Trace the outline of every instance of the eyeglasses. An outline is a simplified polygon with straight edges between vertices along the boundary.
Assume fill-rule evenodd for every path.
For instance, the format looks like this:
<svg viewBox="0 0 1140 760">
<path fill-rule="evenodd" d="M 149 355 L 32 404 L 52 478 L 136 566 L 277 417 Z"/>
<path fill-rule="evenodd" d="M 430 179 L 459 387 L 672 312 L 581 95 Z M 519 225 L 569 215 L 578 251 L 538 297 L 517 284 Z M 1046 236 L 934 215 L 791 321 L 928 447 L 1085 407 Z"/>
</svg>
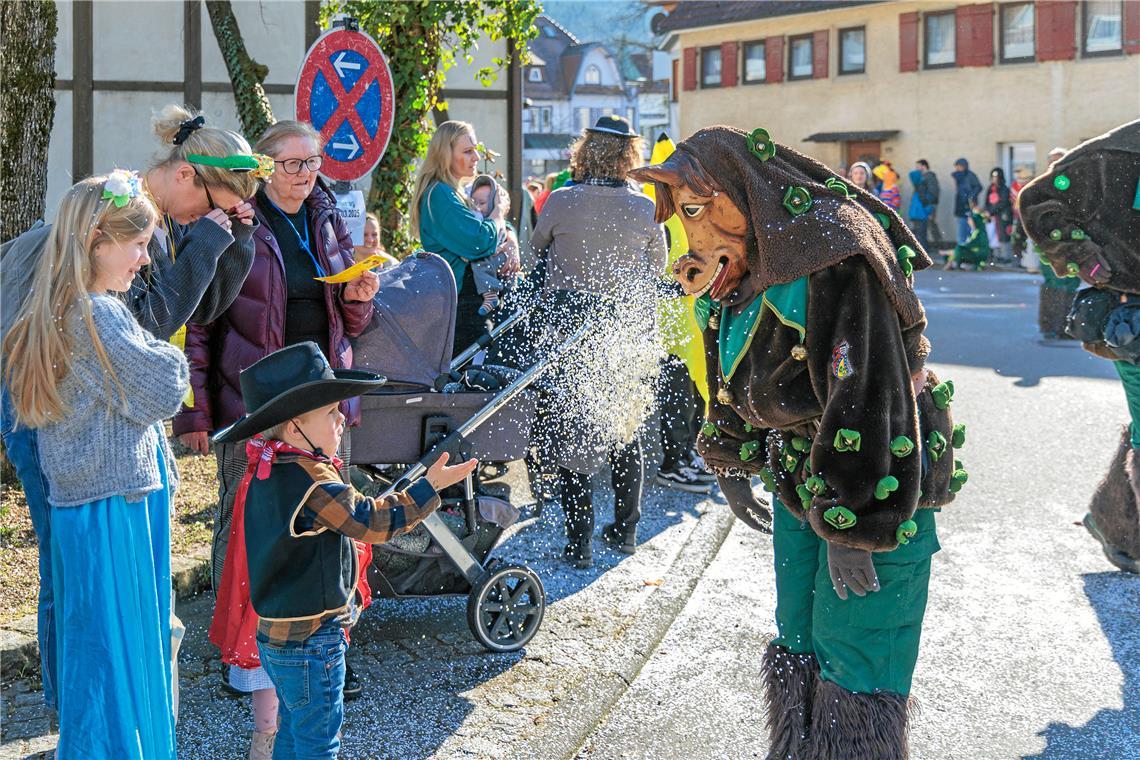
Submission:
<svg viewBox="0 0 1140 760">
<path fill-rule="evenodd" d="M 309 172 L 317 172 L 321 167 L 323 163 L 323 156 L 319 155 L 315 155 L 304 159 L 298 159 L 274 160 L 275 164 L 280 164 L 285 173 L 293 175 L 300 173 L 302 165 L 308 168 Z"/>
<path fill-rule="evenodd" d="M 197 168 L 197 167 L 191 164 L 192 167 L 205 192 L 207 201 L 211 209 L 220 208 L 213 199 L 209 190 L 208 185 Z"/>
</svg>

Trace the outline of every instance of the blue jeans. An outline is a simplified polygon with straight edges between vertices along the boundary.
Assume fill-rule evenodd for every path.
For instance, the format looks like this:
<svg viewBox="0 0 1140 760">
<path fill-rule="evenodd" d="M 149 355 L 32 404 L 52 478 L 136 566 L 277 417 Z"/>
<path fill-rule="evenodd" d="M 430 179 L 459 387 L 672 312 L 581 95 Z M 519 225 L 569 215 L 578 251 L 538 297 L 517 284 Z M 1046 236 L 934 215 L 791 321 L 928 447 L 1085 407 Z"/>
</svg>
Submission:
<svg viewBox="0 0 1140 760">
<path fill-rule="evenodd" d="M 967 217 L 956 217 L 957 229 L 957 240 L 958 244 L 964 244 L 967 240 L 972 232 L 972 229 Z"/>
<path fill-rule="evenodd" d="M 321 758 L 336 759 L 341 744 L 339 735 L 344 715 L 343 703 L 346 639 L 343 629 L 332 621 L 323 625 L 298 648 L 282 648 L 258 641 L 261 662 L 273 683 L 279 700 L 279 726 L 273 753 L 274 760 L 314 760 Z"/>
<path fill-rule="evenodd" d="M 0 386 L 0 430 L 8 459 L 14 467 L 21 482 L 38 542 L 39 584 L 37 632 L 41 666 L 41 674 L 45 704 L 52 708 L 56 707 L 55 688 L 57 681 L 56 639 L 51 556 L 51 512 L 47 497 L 48 486 L 40 464 L 37 447 L 37 436 L 35 430 L 16 426 L 14 410 L 6 387 Z"/>
</svg>

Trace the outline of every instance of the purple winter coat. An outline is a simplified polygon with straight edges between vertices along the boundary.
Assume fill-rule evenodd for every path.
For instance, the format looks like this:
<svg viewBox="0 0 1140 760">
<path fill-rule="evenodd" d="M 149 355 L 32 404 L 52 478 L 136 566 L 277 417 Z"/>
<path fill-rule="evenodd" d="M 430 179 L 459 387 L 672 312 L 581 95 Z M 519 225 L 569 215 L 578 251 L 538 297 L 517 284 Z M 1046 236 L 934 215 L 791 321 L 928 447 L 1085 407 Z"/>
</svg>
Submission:
<svg viewBox="0 0 1140 760">
<path fill-rule="evenodd" d="M 190 363 L 194 407 L 184 407 L 173 421 L 174 434 L 218 430 L 246 414 L 239 383 L 239 372 L 265 356 L 283 347 L 287 288 L 285 270 L 278 244 L 256 197 L 251 200 L 260 226 L 254 234 L 255 250 L 253 265 L 236 299 L 223 315 L 208 325 L 188 325 L 185 347 Z M 315 254 L 326 272 L 335 274 L 353 265 L 353 242 L 331 195 L 319 182 L 305 202 Z M 333 368 L 352 368 L 352 350 L 347 338 L 359 335 L 371 322 L 373 302 L 346 302 L 343 298 L 344 285 L 327 285 L 326 300 L 329 322 L 329 343 L 322 347 Z M 349 426 L 359 423 L 358 398 L 341 405 Z"/>
</svg>

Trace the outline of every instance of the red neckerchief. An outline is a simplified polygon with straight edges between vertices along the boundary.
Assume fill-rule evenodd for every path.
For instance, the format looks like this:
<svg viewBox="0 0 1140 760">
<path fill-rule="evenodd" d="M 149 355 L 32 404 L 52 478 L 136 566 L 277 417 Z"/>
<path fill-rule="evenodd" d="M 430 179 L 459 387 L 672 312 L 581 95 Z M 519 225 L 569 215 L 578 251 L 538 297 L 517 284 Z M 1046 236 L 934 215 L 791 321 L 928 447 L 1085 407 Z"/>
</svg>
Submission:
<svg viewBox="0 0 1140 760">
<path fill-rule="evenodd" d="M 282 453 L 301 456 L 316 461 L 331 463 L 338 471 L 342 468 L 342 462 L 335 456 L 318 455 L 312 452 L 298 448 L 279 440 L 267 440 L 260 434 L 248 440 L 246 448 L 248 467 L 256 467 L 256 476 L 259 481 L 268 478 L 272 467 L 278 455 Z"/>
</svg>

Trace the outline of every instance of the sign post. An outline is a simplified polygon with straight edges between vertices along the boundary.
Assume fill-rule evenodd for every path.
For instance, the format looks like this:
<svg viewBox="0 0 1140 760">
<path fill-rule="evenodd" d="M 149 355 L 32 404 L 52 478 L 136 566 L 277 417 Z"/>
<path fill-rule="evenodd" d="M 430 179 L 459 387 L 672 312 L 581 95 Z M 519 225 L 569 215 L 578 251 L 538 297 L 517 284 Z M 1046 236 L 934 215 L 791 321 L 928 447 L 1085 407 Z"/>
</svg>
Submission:
<svg viewBox="0 0 1140 760">
<path fill-rule="evenodd" d="M 344 27 L 331 30 L 320 37 L 308 50 L 301 65 L 295 90 L 295 116 L 297 120 L 311 123 L 320 133 L 324 143 L 321 174 L 333 183 L 333 188 L 353 236 L 354 244 L 361 244 L 364 224 L 364 195 L 351 187 L 351 183 L 370 174 L 386 151 L 394 123 L 395 95 L 391 72 L 385 56 L 372 38 L 359 31 L 353 19 L 346 19 Z"/>
</svg>

